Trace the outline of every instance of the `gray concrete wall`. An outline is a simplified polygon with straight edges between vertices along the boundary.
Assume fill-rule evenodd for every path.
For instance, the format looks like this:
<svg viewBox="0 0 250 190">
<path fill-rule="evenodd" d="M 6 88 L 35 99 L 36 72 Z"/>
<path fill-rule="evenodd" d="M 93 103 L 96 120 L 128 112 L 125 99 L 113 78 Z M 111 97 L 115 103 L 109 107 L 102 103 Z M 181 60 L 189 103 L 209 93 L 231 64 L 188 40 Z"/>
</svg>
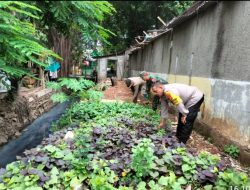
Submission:
<svg viewBox="0 0 250 190">
<path fill-rule="evenodd" d="M 213 78 L 237 80 L 250 80 L 250 69 L 249 64 L 250 56 L 249 51 L 250 53 L 250 23 L 249 14 L 250 2 L 239 1 L 241 2 L 226 2 L 220 3 L 215 7 L 211 7 L 204 13 L 199 14 L 198 16 L 174 28 L 174 38 L 171 68 L 171 73 L 173 73 L 176 66 L 176 57 L 178 57 L 177 74 L 184 75 L 190 75 L 191 59 L 192 54 L 193 52 L 192 72 L 192 76 L 212 77 Z"/>
<path fill-rule="evenodd" d="M 250 1 L 232 1 L 223 1 L 209 8 L 204 12 L 200 12 L 194 17 L 173 28 L 173 44 L 171 56 L 169 53 L 170 43 L 170 33 L 167 33 L 143 48 L 140 52 L 135 52 L 131 55 L 129 60 L 130 66 L 130 73 L 133 77 L 143 70 L 166 77 L 169 82 L 178 82 L 196 86 L 202 90 L 205 95 L 205 102 L 203 112 L 199 115 L 199 119 L 203 122 L 219 130 L 223 133 L 244 144 L 250 143 L 250 119 L 249 115 L 250 111 L 250 52 Z"/>
<path fill-rule="evenodd" d="M 215 54 L 217 51 L 217 59 L 213 62 L 212 69 L 212 76 L 216 78 L 238 80 L 250 80 L 250 65 L 249 63 L 250 57 L 250 1 L 241 1 L 237 2 L 234 1 L 230 2 L 222 3 L 220 7 L 223 14 L 221 14 L 220 22 L 221 24 L 219 30 L 220 33 L 217 36 L 218 42 L 220 39 L 220 44 L 217 48 Z"/>
<path fill-rule="evenodd" d="M 215 118 L 219 118 L 223 121 L 227 121 L 226 125 L 230 124 L 234 126 L 240 133 L 242 138 L 241 140 L 246 142 L 249 141 L 250 133 L 250 82 L 236 81 L 216 79 L 213 79 L 211 85 L 211 101 L 210 103 L 213 107 L 213 111 L 211 117 L 211 119 Z M 223 125 L 220 129 L 224 129 Z M 232 132 L 229 136 L 233 136 Z M 231 130 L 228 131 L 231 132 Z M 237 139 L 237 137 L 234 138 Z"/>
<path fill-rule="evenodd" d="M 110 56 L 106 57 L 98 58 L 97 63 L 98 61 L 98 79 L 99 81 L 106 80 L 107 76 L 107 66 L 108 60 L 115 60 L 117 65 L 117 71 L 116 75 L 118 80 L 122 80 L 122 79 L 124 75 L 124 69 L 125 63 L 127 60 L 125 59 L 125 55 L 120 55 L 118 56 Z M 136 65 L 135 63 L 134 65 Z"/>
<path fill-rule="evenodd" d="M 164 35 L 163 37 L 155 40 L 155 41 L 139 50 L 131 54 L 130 53 L 129 62 L 130 76 L 136 76 L 140 73 L 138 72 L 145 70 L 154 75 L 160 76 L 166 79 L 169 65 L 170 45 L 170 35 Z"/>
<path fill-rule="evenodd" d="M 97 69 L 98 75 L 98 80 L 101 81 L 106 79 L 107 77 L 107 59 L 105 58 L 100 58 L 102 59 L 98 59 L 98 64 L 97 68 L 99 69 Z"/>
<path fill-rule="evenodd" d="M 210 72 L 213 59 L 214 49 L 217 42 L 216 35 L 218 28 L 218 19 L 220 12 L 220 7 L 215 8 L 213 7 L 207 10 L 204 14 L 198 14 L 198 16 L 174 28 L 173 33 L 173 45 L 171 67 L 171 73 L 175 73 L 176 68 L 176 74 L 181 75 L 189 75 L 191 71 L 193 76 L 210 77 Z M 178 60 L 176 63 L 176 58 Z"/>
<path fill-rule="evenodd" d="M 124 75 L 124 71 L 125 57 L 123 56 L 118 56 L 117 59 L 117 74 L 116 72 L 117 78 L 118 80 L 122 80 L 122 79 Z"/>
</svg>

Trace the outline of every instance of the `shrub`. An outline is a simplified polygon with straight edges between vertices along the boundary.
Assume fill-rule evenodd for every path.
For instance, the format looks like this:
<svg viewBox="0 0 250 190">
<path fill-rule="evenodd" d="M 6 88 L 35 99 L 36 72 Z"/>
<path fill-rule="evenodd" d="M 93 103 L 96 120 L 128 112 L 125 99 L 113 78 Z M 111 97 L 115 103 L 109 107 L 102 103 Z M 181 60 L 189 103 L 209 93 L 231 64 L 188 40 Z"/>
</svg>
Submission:
<svg viewBox="0 0 250 190">
<path fill-rule="evenodd" d="M 136 147 L 132 149 L 132 168 L 135 170 L 137 177 L 143 177 L 148 175 L 153 168 L 154 166 L 154 159 L 155 159 L 153 147 L 154 147 L 154 145 L 151 140 L 152 139 L 147 139 L 145 138 L 141 140 L 141 141 Z"/>
<path fill-rule="evenodd" d="M 53 89 L 57 91 L 57 93 L 53 95 L 52 96 L 51 98 L 53 102 L 57 102 L 61 103 L 69 99 L 71 98 L 69 97 L 79 97 L 81 91 L 85 91 L 93 87 L 94 87 L 95 83 L 89 80 L 81 79 L 80 80 L 69 78 L 60 78 L 58 81 L 60 82 L 48 82 L 46 83 L 47 87 Z M 96 94 L 94 94 L 95 95 L 94 98 L 97 98 Z M 93 95 L 93 93 L 92 92 L 92 97 Z M 99 99 L 99 96 L 98 97 Z"/>
<path fill-rule="evenodd" d="M 224 152 L 234 158 L 238 158 L 238 157 L 240 153 L 240 149 L 236 146 L 232 144 L 233 145 L 225 145 L 224 148 Z"/>
</svg>

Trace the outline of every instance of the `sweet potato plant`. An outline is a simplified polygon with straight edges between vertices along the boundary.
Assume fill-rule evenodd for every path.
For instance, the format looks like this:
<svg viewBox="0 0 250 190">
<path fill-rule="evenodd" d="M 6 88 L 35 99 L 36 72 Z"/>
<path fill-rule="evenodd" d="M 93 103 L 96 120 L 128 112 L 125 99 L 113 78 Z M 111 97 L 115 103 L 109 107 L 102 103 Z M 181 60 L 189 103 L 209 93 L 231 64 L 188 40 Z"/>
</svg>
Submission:
<svg viewBox="0 0 250 190">
<path fill-rule="evenodd" d="M 207 190 L 211 189 L 226 190 L 233 186 L 239 189 L 250 185 L 249 175 L 242 173 L 238 173 L 228 166 L 217 156 L 204 151 L 199 153 L 190 151 L 185 145 L 178 142 L 175 136 L 175 132 L 167 128 L 159 132 L 156 128 L 159 121 L 159 115 L 151 110 L 139 105 L 126 103 L 122 104 L 118 103 L 104 103 L 98 102 L 85 102 L 77 103 L 71 106 L 57 124 L 59 130 L 49 137 L 45 139 L 38 147 L 25 151 L 24 156 L 18 158 L 18 160 L 10 164 L 5 168 L 0 169 L 0 190 L 13 189 L 31 189 L 35 190 L 50 189 L 71 189 L 79 187 L 83 189 L 104 190 L 144 190 L 148 189 L 157 190 L 181 190 L 191 185 L 193 189 L 202 189 Z M 63 138 L 68 130 L 72 130 L 74 134 L 74 139 L 65 141 Z"/>
</svg>

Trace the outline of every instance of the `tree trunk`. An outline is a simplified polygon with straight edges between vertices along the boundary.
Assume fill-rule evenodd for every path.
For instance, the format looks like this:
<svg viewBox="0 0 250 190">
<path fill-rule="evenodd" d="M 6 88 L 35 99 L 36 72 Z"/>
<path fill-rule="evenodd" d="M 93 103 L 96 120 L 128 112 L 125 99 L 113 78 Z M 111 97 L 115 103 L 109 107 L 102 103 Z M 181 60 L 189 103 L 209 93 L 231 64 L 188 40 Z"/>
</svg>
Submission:
<svg viewBox="0 0 250 190">
<path fill-rule="evenodd" d="M 70 67 L 72 66 L 71 61 L 72 63 L 71 54 L 71 44 L 72 46 L 71 40 L 70 38 L 62 34 L 61 34 L 54 29 L 52 28 L 50 32 L 51 32 L 51 36 L 52 38 L 54 51 L 64 59 L 62 60 L 60 60 L 61 65 L 59 73 L 59 77 L 67 77 L 69 74 Z"/>
<path fill-rule="evenodd" d="M 39 65 L 39 77 L 41 81 L 40 82 L 40 86 L 42 86 L 42 89 L 45 89 L 45 80 L 44 75 L 44 71 Z"/>
</svg>

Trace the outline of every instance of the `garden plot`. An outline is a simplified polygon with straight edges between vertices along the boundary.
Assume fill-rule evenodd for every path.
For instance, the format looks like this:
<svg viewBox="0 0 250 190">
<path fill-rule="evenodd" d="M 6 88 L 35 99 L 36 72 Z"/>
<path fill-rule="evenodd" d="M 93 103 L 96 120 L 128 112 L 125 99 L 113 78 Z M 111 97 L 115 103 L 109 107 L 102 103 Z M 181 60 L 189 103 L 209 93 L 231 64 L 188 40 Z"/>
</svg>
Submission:
<svg viewBox="0 0 250 190">
<path fill-rule="evenodd" d="M 0 189 L 73 189 L 71 188 L 102 190 L 119 189 L 151 189 L 155 190 L 166 189 L 184 189 L 191 186 L 194 189 L 228 189 L 232 186 L 243 187 L 249 186 L 249 178 L 246 174 L 236 172 L 222 160 L 217 156 L 204 151 L 199 153 L 191 151 L 183 144 L 178 143 L 173 131 L 167 128 L 163 130 L 157 131 L 156 127 L 159 121 L 159 115 L 149 109 L 142 106 L 128 103 L 80 102 L 73 105 L 57 123 L 54 128 L 57 130 L 53 135 L 43 141 L 41 145 L 25 152 L 25 156 L 19 157 L 17 161 L 10 164 L 4 169 L 0 169 Z M 65 135 L 69 130 L 73 132 L 71 138 L 65 139 Z"/>
</svg>

